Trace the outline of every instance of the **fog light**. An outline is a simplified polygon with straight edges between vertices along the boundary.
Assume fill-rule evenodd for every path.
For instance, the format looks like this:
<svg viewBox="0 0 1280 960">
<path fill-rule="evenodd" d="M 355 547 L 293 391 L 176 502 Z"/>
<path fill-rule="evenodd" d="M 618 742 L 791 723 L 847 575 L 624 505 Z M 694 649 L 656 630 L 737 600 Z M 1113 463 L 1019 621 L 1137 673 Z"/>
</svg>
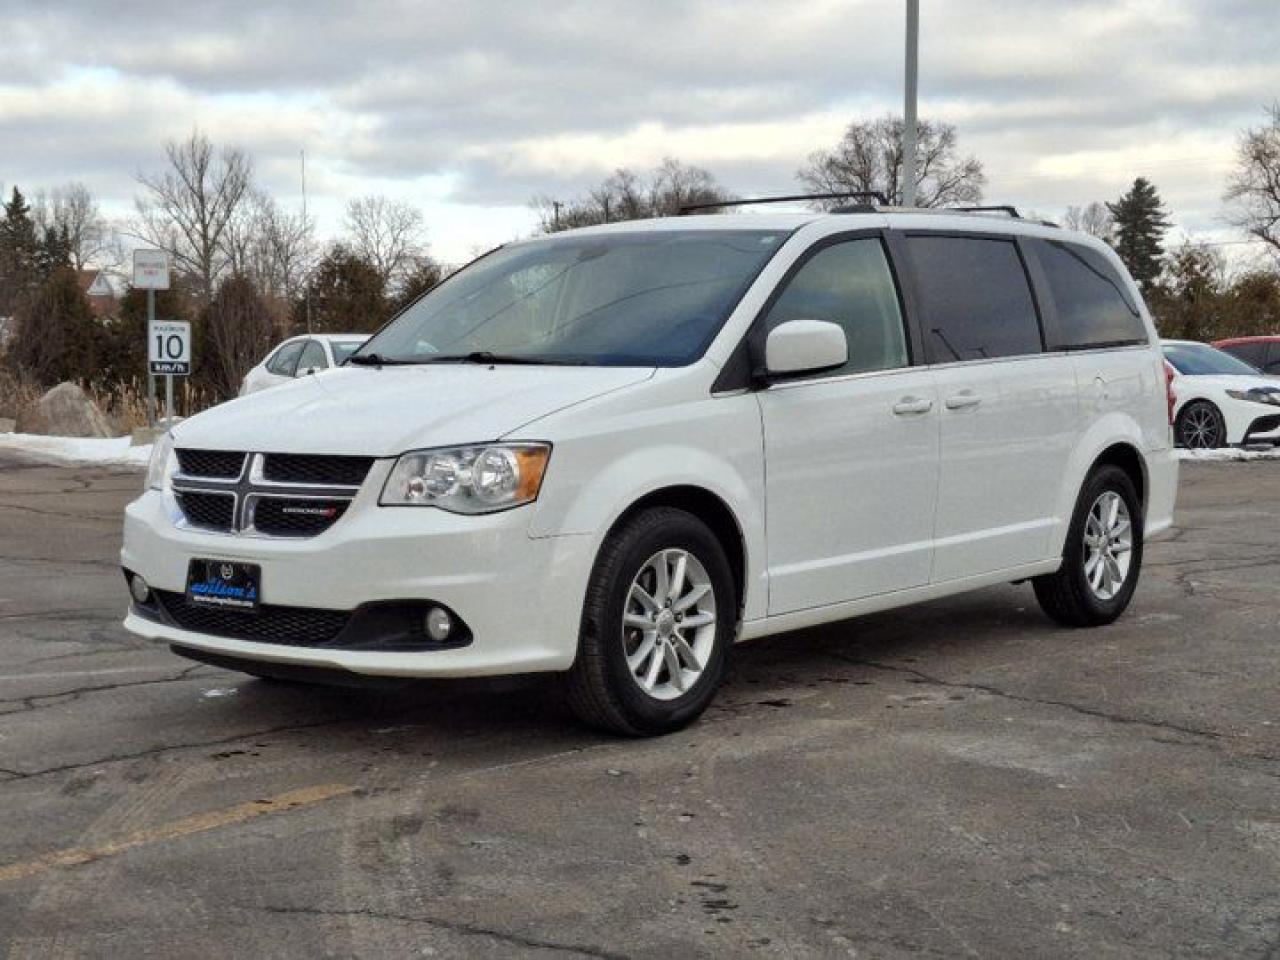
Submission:
<svg viewBox="0 0 1280 960">
<path fill-rule="evenodd" d="M 448 639 L 453 629 L 453 623 L 450 614 L 445 610 L 439 607 L 432 607 L 426 615 L 424 624 L 427 635 L 434 641 L 442 642 Z"/>
<path fill-rule="evenodd" d="M 142 576 L 138 575 L 134 575 L 131 579 L 129 584 L 130 592 L 133 598 L 137 603 L 142 604 L 147 603 L 151 595 L 150 587 Z"/>
</svg>

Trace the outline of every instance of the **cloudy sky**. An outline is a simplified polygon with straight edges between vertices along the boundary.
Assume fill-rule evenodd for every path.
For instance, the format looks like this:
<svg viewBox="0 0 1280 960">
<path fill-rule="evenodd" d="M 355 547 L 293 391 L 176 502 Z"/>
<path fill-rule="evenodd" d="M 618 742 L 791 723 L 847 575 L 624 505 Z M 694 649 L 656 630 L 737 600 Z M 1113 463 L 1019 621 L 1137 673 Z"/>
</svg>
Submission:
<svg viewBox="0 0 1280 960">
<path fill-rule="evenodd" d="M 87 183 L 113 214 L 128 212 L 139 172 L 160 168 L 163 143 L 199 127 L 217 142 L 240 144 L 254 157 L 259 180 L 285 204 L 299 203 L 299 151 L 306 148 L 309 194 L 323 234 L 338 230 L 345 200 L 371 191 L 406 198 L 424 209 L 434 252 L 449 262 L 532 229 L 531 197 L 580 193 L 619 165 L 645 169 L 669 155 L 710 168 L 725 185 L 745 196 L 796 190 L 795 170 L 811 151 L 834 144 L 848 121 L 901 111 L 903 0 L 595 0 L 584 2 L 256 0 L 252 2 L 0 0 L 0 182 L 32 191 L 73 179 Z M 921 113 L 957 125 L 962 150 L 983 160 L 989 177 L 987 197 L 1057 216 L 1066 205 L 1116 197 L 1139 173 L 1156 182 L 1183 231 L 1230 241 L 1220 201 L 1238 130 L 1263 120 L 1263 106 L 1280 98 L 1280 11 L 1275 0 L 922 0 Z"/>
</svg>

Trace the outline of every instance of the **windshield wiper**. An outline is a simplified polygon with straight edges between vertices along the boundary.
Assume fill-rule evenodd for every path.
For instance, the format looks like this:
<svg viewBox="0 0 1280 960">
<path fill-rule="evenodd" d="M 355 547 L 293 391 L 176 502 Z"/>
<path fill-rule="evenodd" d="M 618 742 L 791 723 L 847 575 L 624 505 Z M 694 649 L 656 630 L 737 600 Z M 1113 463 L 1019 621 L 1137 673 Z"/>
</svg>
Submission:
<svg viewBox="0 0 1280 960">
<path fill-rule="evenodd" d="M 375 352 L 368 354 L 356 354 L 347 359 L 344 364 L 372 366 L 397 365 L 410 365 L 425 362 L 420 360 L 395 358 L 386 357 Z"/>
<path fill-rule="evenodd" d="M 438 355 L 431 357 L 429 362 L 461 362 L 483 364 L 515 364 L 538 365 L 584 365 L 587 361 L 559 359 L 548 357 L 525 356 L 508 354 L 501 354 L 482 350 L 456 355 Z"/>
</svg>

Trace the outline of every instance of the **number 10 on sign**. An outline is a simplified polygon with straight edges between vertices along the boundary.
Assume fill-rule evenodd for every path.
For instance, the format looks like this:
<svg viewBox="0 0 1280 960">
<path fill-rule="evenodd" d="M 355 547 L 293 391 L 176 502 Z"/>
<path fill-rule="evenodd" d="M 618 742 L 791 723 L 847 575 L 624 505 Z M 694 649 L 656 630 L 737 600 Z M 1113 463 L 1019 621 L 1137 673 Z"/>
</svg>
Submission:
<svg viewBox="0 0 1280 960">
<path fill-rule="evenodd" d="M 191 328 L 188 322 L 153 321 L 148 324 L 148 351 L 149 371 L 152 375 L 161 374 L 165 376 L 167 424 L 171 427 L 174 415 L 173 392 L 173 377 L 190 375 L 191 363 Z"/>
</svg>

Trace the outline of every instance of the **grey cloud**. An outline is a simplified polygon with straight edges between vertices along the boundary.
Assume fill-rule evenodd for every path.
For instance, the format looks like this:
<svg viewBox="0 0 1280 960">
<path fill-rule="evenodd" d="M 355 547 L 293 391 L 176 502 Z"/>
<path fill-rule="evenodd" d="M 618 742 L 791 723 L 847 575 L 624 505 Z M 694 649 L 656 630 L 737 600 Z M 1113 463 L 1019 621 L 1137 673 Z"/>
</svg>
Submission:
<svg viewBox="0 0 1280 960">
<path fill-rule="evenodd" d="M 24 91 L 47 89 L 69 70 L 94 68 L 131 82 L 168 85 L 184 98 L 176 109 L 60 106 L 44 115 L 7 120 L 0 89 L 0 179 L 88 177 L 113 166 L 126 195 L 135 169 L 159 162 L 161 141 L 205 121 L 211 110 L 233 118 L 241 100 L 278 98 L 281 110 L 315 114 L 277 131 L 261 123 L 238 137 L 275 176 L 292 167 L 297 129 L 320 128 L 309 140 L 318 160 L 350 176 L 407 178 L 450 173 L 459 184 L 454 201 L 484 205 L 523 204 L 535 193 L 563 194 L 583 189 L 605 172 L 546 171 L 521 159 L 512 143 L 565 135 L 619 137 L 649 121 L 678 134 L 724 123 L 770 123 L 829 112 L 877 114 L 897 109 L 901 74 L 900 5 L 866 2 L 796 4 L 785 0 L 597 0 L 593 2 L 348 3 L 337 0 L 184 4 L 66 0 L 40 7 L 0 0 L 0 22 L 17 25 L 0 37 L 0 85 Z M 1279 33 L 1274 0 L 1166 0 L 1162 3 L 987 0 L 926 5 L 922 46 L 922 111 L 959 121 L 962 147 L 1008 173 L 1017 192 L 1033 193 L 1036 183 L 1015 178 L 1042 156 L 1210 133 L 1226 142 L 1280 92 Z M 798 142 L 786 161 L 721 160 L 712 165 L 723 182 L 743 191 L 791 187 L 795 168 L 817 144 Z M 1211 186 L 1196 203 L 1210 210 L 1221 187 Z"/>
</svg>

